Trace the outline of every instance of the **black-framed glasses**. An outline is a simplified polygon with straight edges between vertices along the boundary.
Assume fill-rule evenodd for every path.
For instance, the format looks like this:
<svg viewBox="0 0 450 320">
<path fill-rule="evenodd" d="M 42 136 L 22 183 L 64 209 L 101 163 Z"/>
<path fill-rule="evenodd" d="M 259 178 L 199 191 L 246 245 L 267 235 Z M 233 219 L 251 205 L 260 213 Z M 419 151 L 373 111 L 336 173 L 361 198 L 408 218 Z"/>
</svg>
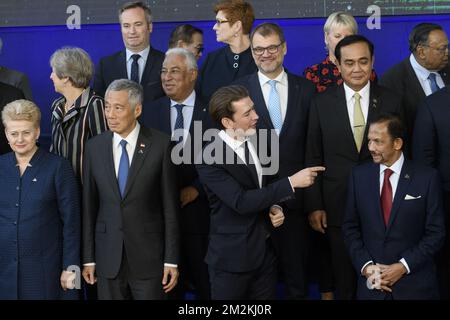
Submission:
<svg viewBox="0 0 450 320">
<path fill-rule="evenodd" d="M 421 46 L 426 47 L 433 49 L 437 51 L 441 54 L 442 54 L 442 55 L 446 53 L 446 51 L 450 49 L 450 45 L 445 46 L 438 48 L 433 47 L 426 44 L 420 44 Z"/>
<path fill-rule="evenodd" d="M 204 47 L 195 47 L 195 50 L 197 50 L 198 54 L 203 53 L 204 49 Z"/>
<path fill-rule="evenodd" d="M 225 23 L 231 22 L 228 20 L 224 20 L 216 19 L 216 24 L 219 26 Z"/>
<path fill-rule="evenodd" d="M 277 53 L 280 46 L 284 44 L 284 42 L 281 42 L 281 43 L 277 45 L 273 45 L 266 47 L 252 47 L 252 50 L 254 54 L 258 56 L 263 55 L 266 50 L 271 54 L 273 54 Z"/>
</svg>

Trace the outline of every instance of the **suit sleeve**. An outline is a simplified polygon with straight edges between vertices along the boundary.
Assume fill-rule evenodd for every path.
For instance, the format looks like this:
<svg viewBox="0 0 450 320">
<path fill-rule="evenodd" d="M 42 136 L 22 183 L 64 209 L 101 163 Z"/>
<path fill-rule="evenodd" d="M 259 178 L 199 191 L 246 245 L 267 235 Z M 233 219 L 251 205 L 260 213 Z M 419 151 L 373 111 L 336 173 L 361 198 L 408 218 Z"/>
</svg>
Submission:
<svg viewBox="0 0 450 320">
<path fill-rule="evenodd" d="M 95 226 L 97 217 L 99 202 L 99 196 L 93 172 L 92 163 L 93 149 L 88 141 L 84 155 L 83 168 L 83 194 L 82 201 L 83 205 L 82 222 L 82 264 L 95 262 Z"/>
<path fill-rule="evenodd" d="M 351 172 L 347 196 L 346 209 L 342 228 L 345 244 L 346 246 L 355 269 L 359 272 L 366 263 L 374 260 L 366 249 L 362 238 L 359 214 L 356 202 L 356 190 L 354 172 Z"/>
<path fill-rule="evenodd" d="M 433 119 L 427 100 L 425 100 L 419 108 L 417 112 L 416 123 L 414 130 L 413 137 L 412 152 L 414 161 L 433 167 L 437 167 L 436 158 L 436 140 L 437 142 L 436 134 L 436 130 Z"/>
<path fill-rule="evenodd" d="M 179 192 L 177 184 L 176 169 L 171 160 L 171 146 L 169 140 L 163 148 L 164 155 L 163 158 L 161 179 L 162 201 L 164 217 L 165 235 L 165 248 L 164 263 L 179 264 L 179 253 L 180 239 L 179 234 L 180 234 L 178 217 L 179 213 Z"/>
<path fill-rule="evenodd" d="M 64 269 L 71 265 L 79 266 L 80 260 L 80 237 L 81 229 L 80 222 L 81 210 L 79 188 L 73 171 L 68 161 L 64 159 L 61 159 L 55 177 L 55 187 L 57 195 L 57 200 L 58 208 L 63 226 L 63 255 L 62 260 Z"/>
<path fill-rule="evenodd" d="M 445 231 L 444 214 L 442 200 L 442 194 L 438 172 L 434 171 L 430 180 L 426 202 L 427 211 L 424 228 L 424 235 L 417 245 L 409 249 L 402 253 L 402 256 L 406 261 L 412 273 L 418 270 L 426 263 L 434 259 L 435 255 L 442 246 L 445 238 Z"/>
<path fill-rule="evenodd" d="M 317 108 L 316 99 L 313 99 L 309 113 L 309 121 L 306 145 L 305 162 L 305 167 L 318 166 L 323 166 L 324 162 L 322 136 L 320 121 Z M 313 185 L 305 189 L 305 212 L 309 213 L 316 210 L 322 210 L 324 209 L 322 197 L 322 173 L 319 173 L 318 176 Z"/>
<path fill-rule="evenodd" d="M 270 184 L 265 187 L 250 190 L 246 190 L 228 173 L 224 167 L 217 165 L 208 165 L 202 164 L 196 166 L 202 183 L 224 203 L 236 212 L 242 215 L 250 215 L 267 208 L 276 203 L 292 198 L 294 194 L 288 178 L 285 178 Z"/>
<path fill-rule="evenodd" d="M 98 97 L 92 98 L 88 107 L 89 108 L 88 113 L 88 117 L 90 133 L 90 137 L 95 136 L 107 130 L 108 128 L 105 116 L 104 104 L 104 100 Z"/>
</svg>

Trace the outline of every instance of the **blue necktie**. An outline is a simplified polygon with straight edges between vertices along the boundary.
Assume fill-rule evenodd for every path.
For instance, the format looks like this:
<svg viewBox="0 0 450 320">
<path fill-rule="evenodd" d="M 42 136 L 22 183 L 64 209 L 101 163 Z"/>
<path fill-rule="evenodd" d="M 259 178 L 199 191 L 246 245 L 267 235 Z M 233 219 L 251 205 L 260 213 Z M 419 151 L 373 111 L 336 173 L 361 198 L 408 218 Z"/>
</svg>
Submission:
<svg viewBox="0 0 450 320">
<path fill-rule="evenodd" d="M 118 175 L 118 181 L 121 195 L 123 198 L 127 180 L 129 168 L 129 159 L 128 154 L 126 149 L 127 141 L 123 140 L 119 143 L 122 147 L 122 153 L 119 164 Z"/>
<path fill-rule="evenodd" d="M 133 60 L 131 67 L 131 69 L 130 80 L 131 80 L 137 83 L 140 83 L 139 78 L 139 68 L 138 61 L 141 56 L 138 54 L 133 54 L 131 57 Z"/>
<path fill-rule="evenodd" d="M 268 109 L 271 120 L 275 130 L 279 136 L 282 126 L 282 120 L 280 102 L 280 98 L 276 88 L 276 81 L 274 80 L 269 80 L 268 82 L 271 87 L 270 93 L 269 94 Z"/>
<path fill-rule="evenodd" d="M 184 128 L 184 119 L 182 111 L 185 105 L 181 104 L 177 104 L 172 107 L 175 107 L 177 111 L 177 115 L 174 128 L 174 131 L 178 129 L 183 130 Z M 178 143 L 182 141 L 183 139 L 183 135 L 179 138 Z"/>
<path fill-rule="evenodd" d="M 435 73 L 430 73 L 428 78 L 430 82 L 430 86 L 432 93 L 434 93 L 440 89 L 438 85 L 437 86 L 436 75 Z"/>
</svg>

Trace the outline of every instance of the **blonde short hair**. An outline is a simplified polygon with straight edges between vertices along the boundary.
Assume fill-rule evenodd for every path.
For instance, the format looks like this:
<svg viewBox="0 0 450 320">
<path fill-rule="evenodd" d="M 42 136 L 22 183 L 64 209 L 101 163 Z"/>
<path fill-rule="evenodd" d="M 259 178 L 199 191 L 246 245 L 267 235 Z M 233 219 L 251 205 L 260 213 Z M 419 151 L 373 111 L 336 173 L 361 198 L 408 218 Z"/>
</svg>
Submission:
<svg viewBox="0 0 450 320">
<path fill-rule="evenodd" d="M 338 25 L 344 26 L 349 28 L 353 33 L 353 34 L 357 34 L 358 32 L 358 26 L 356 21 L 353 16 L 344 12 L 340 11 L 331 14 L 327 19 L 324 26 L 324 32 L 328 34 L 332 28 L 336 27 Z"/>
<path fill-rule="evenodd" d="M 41 114 L 40 110 L 36 104 L 29 100 L 19 99 L 21 100 L 16 100 L 7 104 L 3 109 L 1 113 L 2 121 L 6 128 L 9 121 L 16 121 L 23 120 L 32 122 L 36 128 L 40 128 Z"/>
</svg>

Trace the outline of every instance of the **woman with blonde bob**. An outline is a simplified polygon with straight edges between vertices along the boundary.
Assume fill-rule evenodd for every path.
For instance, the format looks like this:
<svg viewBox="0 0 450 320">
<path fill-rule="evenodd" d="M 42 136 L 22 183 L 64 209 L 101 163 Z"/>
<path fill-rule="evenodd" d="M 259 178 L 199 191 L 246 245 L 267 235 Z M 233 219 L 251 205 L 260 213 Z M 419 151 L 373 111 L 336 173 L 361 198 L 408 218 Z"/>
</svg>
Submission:
<svg viewBox="0 0 450 320">
<path fill-rule="evenodd" d="M 7 139 L 12 151 L 0 157 L 0 299 L 66 299 L 77 298 L 77 290 L 69 290 L 73 285 L 75 273 L 66 270 L 75 270 L 79 266 L 80 252 L 80 203 L 77 183 L 69 162 L 63 158 L 43 150 L 36 145 L 40 132 L 40 124 L 41 114 L 39 109 L 33 102 L 25 100 L 16 100 L 6 105 L 1 114 Z"/>
</svg>

